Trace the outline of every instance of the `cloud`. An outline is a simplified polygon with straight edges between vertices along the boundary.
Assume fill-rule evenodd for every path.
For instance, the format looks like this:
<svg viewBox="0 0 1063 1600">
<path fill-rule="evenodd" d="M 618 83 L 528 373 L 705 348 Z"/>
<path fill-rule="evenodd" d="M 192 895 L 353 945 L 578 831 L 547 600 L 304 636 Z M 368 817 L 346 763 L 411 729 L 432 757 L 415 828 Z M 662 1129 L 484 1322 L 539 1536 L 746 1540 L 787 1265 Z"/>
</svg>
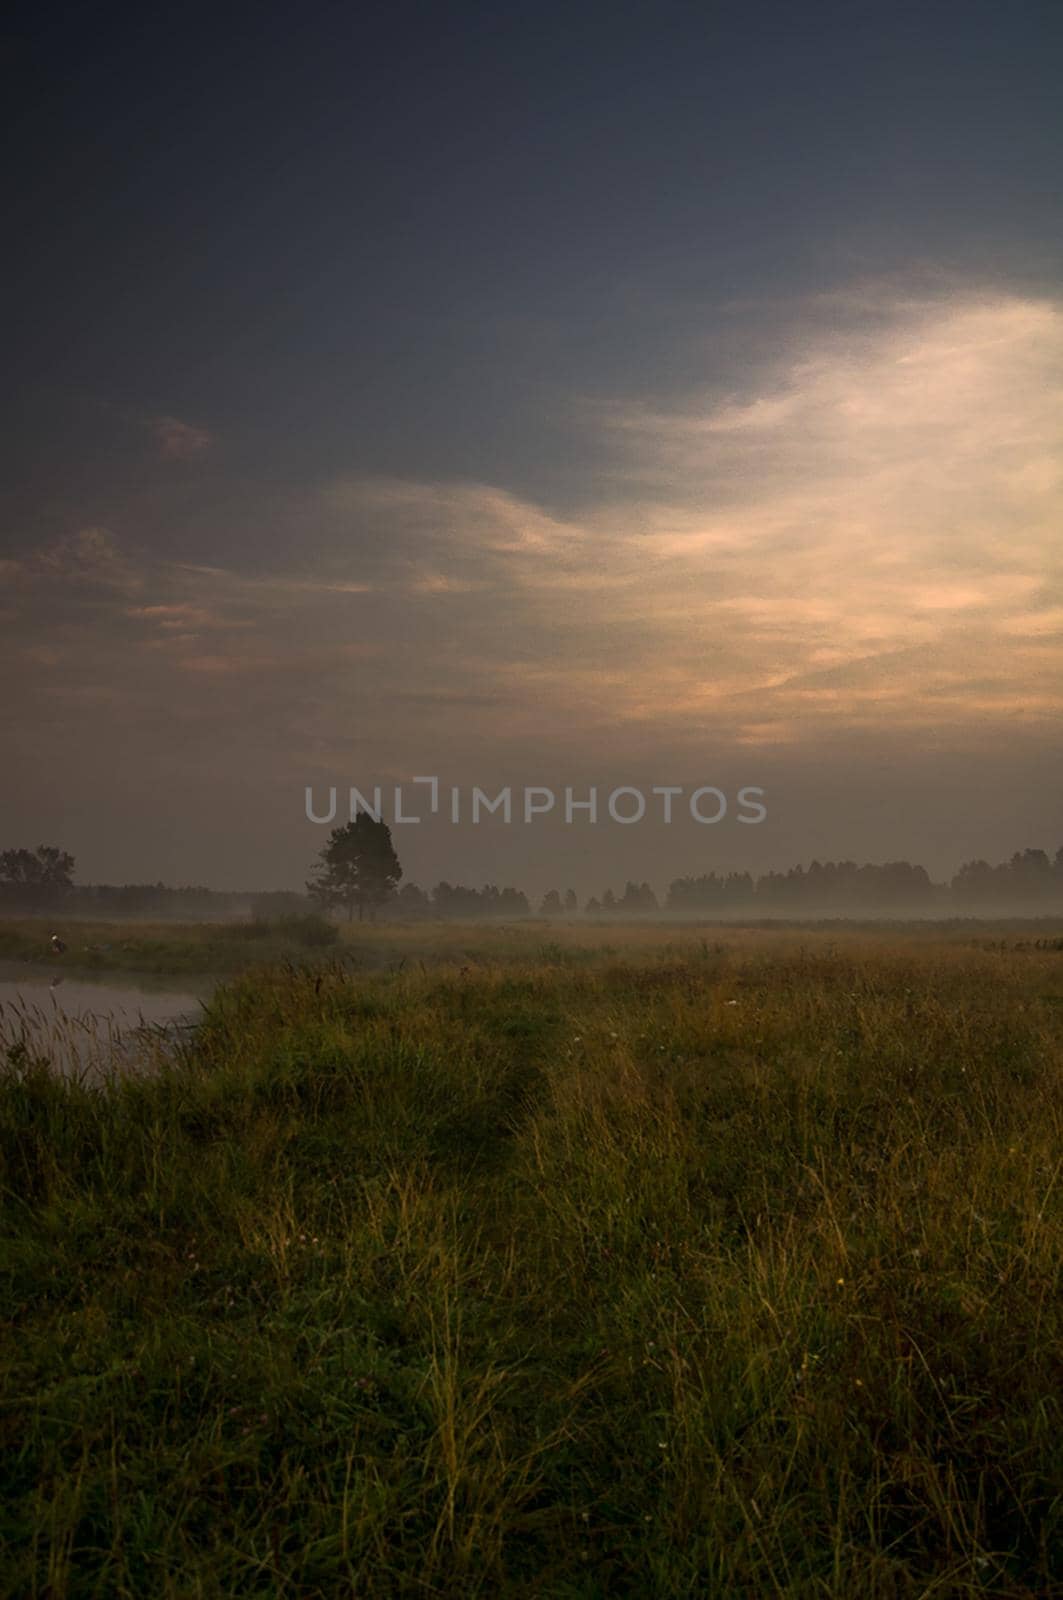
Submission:
<svg viewBox="0 0 1063 1600">
<path fill-rule="evenodd" d="M 249 594 L 274 594 L 282 603 L 286 596 L 302 594 L 341 595 L 359 595 L 371 593 L 374 585 L 349 579 L 317 579 L 286 573 L 252 574 L 211 566 L 181 563 L 173 563 L 167 568 L 173 575 L 186 575 L 190 578 L 204 579 L 217 588 Z"/>
<path fill-rule="evenodd" d="M 150 419 L 149 426 L 163 457 L 173 460 L 191 460 L 205 453 L 214 443 L 213 437 L 207 430 L 172 416 L 161 416 Z"/>
<path fill-rule="evenodd" d="M 750 376 L 743 393 L 695 392 L 667 411 L 636 403 L 606 407 L 598 419 L 615 452 L 600 500 L 576 516 L 555 515 L 490 485 L 344 482 L 324 497 L 359 527 L 370 517 L 412 604 L 427 603 L 462 629 L 464 660 L 446 664 L 467 691 L 515 660 L 527 699 L 546 692 L 561 716 L 580 718 L 606 703 L 616 724 L 656 721 L 734 736 L 840 724 L 984 729 L 986 716 L 1006 724 L 1024 684 L 1032 715 L 1063 710 L 1063 655 L 1055 652 L 1063 573 L 1063 306 L 999 293 L 920 297 L 868 293 L 848 300 L 835 327 L 795 333 L 773 366 Z M 806 678 L 826 661 L 835 672 L 832 686 L 813 690 Z M 985 668 L 998 675 L 999 690 L 963 686 Z M 548 686 L 529 661 L 551 661 Z M 1027 633 L 1048 646 L 1031 656 Z"/>
<path fill-rule="evenodd" d="M 140 587 L 141 579 L 133 564 L 109 531 L 99 527 L 86 527 L 52 542 L 40 551 L 0 563 L 0 578 L 14 590 L 26 591 L 44 586 L 75 591 L 134 592 Z"/>
<path fill-rule="evenodd" d="M 269 571 L 145 558 L 95 527 L 4 566 L 5 598 L 20 611 L 15 638 L 59 653 L 52 678 L 76 658 L 88 683 L 113 686 L 125 707 L 176 706 L 206 728 L 248 731 L 257 716 L 286 755 L 309 751 L 319 766 L 356 728 L 362 747 L 384 751 L 397 767 L 432 739 L 469 749 L 582 748 L 607 737 L 633 752 L 665 740 L 673 750 L 816 748 L 851 734 L 901 736 L 925 748 L 993 740 L 998 748 L 1031 728 L 1046 736 L 1063 710 L 1063 306 L 1051 300 L 955 292 L 920 298 L 888 290 L 849 297 L 832 322 L 826 302 L 730 394 L 705 384 L 666 409 L 635 400 L 599 409 L 595 423 L 611 454 L 579 510 L 539 505 L 497 484 L 343 476 L 291 498 L 284 511 L 299 558 Z"/>
<path fill-rule="evenodd" d="M 246 628 L 253 625 L 251 619 L 227 616 L 220 610 L 183 601 L 174 603 L 159 603 L 126 608 L 125 615 L 130 618 L 169 633 L 179 634 L 183 637 L 195 637 L 189 630 Z"/>
</svg>

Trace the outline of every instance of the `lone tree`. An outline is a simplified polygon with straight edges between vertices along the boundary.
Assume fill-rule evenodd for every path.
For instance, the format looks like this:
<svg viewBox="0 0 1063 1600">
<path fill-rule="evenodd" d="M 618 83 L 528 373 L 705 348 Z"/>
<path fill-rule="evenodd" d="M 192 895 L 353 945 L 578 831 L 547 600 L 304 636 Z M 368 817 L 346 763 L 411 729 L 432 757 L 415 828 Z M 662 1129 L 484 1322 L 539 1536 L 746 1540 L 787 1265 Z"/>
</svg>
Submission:
<svg viewBox="0 0 1063 1600">
<path fill-rule="evenodd" d="M 358 906 L 359 920 L 364 920 L 367 910 L 371 920 L 376 909 L 394 895 L 402 870 L 393 846 L 389 827 L 361 811 L 353 820 L 343 827 L 333 830 L 325 847 L 320 852 L 321 865 L 316 868 L 316 877 L 307 883 L 307 891 L 327 908 L 337 905 L 346 905 L 348 921 L 352 919 L 354 907 Z"/>
</svg>

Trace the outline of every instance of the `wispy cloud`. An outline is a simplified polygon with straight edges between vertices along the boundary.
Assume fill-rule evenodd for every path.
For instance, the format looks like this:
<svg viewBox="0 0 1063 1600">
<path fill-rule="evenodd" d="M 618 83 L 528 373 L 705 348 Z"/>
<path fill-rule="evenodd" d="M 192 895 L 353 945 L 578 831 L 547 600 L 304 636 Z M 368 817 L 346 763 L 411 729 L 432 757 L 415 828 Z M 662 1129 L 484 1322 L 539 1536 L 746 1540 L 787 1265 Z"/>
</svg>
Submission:
<svg viewBox="0 0 1063 1600">
<path fill-rule="evenodd" d="M 206 580 L 218 588 L 247 593 L 273 594 L 281 598 L 287 595 L 310 594 L 360 595 L 373 592 L 373 584 L 347 579 L 317 579 L 288 573 L 254 574 L 213 566 L 182 563 L 169 563 L 166 570 L 173 575 Z"/>
<path fill-rule="evenodd" d="M 191 460 L 201 455 L 211 448 L 214 441 L 212 436 L 206 429 L 172 416 L 159 416 L 150 419 L 148 426 L 163 457 L 172 460 Z"/>
<path fill-rule="evenodd" d="M 117 593 L 133 593 L 141 586 L 142 579 L 135 566 L 109 531 L 98 527 L 86 527 L 63 537 L 39 550 L 21 557 L 0 562 L 0 579 L 14 591 L 28 592 L 42 587 L 111 591 Z"/>
<path fill-rule="evenodd" d="M 230 617 L 217 610 L 184 601 L 173 603 L 158 603 L 127 608 L 125 613 L 127 617 L 164 631 L 185 633 L 190 630 L 245 628 L 252 625 L 250 619 Z"/>
</svg>

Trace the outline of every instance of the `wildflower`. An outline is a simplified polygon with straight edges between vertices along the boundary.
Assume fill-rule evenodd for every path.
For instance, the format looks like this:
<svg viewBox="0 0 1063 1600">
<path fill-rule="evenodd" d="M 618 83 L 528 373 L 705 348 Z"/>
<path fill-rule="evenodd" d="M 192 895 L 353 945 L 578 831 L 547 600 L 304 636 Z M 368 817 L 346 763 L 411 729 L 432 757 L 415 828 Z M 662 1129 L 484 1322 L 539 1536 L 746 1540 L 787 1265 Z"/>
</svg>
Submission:
<svg viewBox="0 0 1063 1600">
<path fill-rule="evenodd" d="M 844 1286 L 846 1280 L 842 1277 L 839 1277 L 836 1281 L 837 1286 Z"/>
</svg>

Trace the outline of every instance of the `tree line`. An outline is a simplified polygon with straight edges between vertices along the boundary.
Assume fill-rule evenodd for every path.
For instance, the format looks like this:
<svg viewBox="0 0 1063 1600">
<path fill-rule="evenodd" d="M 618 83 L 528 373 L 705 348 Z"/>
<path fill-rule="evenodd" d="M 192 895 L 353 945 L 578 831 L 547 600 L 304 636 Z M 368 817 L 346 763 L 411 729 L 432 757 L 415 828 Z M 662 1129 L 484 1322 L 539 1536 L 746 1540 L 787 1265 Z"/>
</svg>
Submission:
<svg viewBox="0 0 1063 1600">
<path fill-rule="evenodd" d="M 966 863 L 948 884 L 934 884 L 925 868 L 906 861 L 859 865 L 851 860 L 820 862 L 755 877 L 747 872 L 712 873 L 672 880 L 662 906 L 649 882 L 629 881 L 619 896 L 610 887 L 581 906 L 574 890 L 549 889 L 537 908 L 540 915 L 651 915 L 657 912 L 686 915 L 848 912 L 1000 909 L 1063 904 L 1063 846 L 1051 861 L 1043 850 L 1026 849 L 994 868 L 981 861 Z M 363 813 L 344 827 L 335 829 L 319 855 L 316 874 L 306 887 L 325 909 L 344 906 L 348 915 L 374 916 L 386 907 L 405 917 L 519 917 L 531 914 L 532 907 L 523 891 L 489 884 L 478 890 L 443 881 L 428 893 L 412 882 L 397 889 L 403 873 L 387 825 Z"/>
<path fill-rule="evenodd" d="M 215 920 L 248 916 L 271 917 L 304 913 L 309 906 L 305 895 L 290 891 L 231 892 L 214 890 L 202 885 L 174 886 L 162 883 L 106 884 L 80 884 L 74 882 L 75 858 L 68 852 L 43 844 L 34 850 L 23 848 L 0 851 L 0 914 L 39 913 L 62 910 L 65 914 L 119 920 L 130 916 Z"/>
<path fill-rule="evenodd" d="M 886 910 L 956 915 L 1063 908 L 1063 846 L 1051 858 L 1043 849 L 1028 848 L 995 865 L 982 860 L 965 862 L 948 883 L 934 883 L 924 867 L 904 861 L 860 865 L 850 860 L 819 862 L 755 876 L 748 872 L 711 872 L 674 879 L 661 899 L 648 882 L 629 881 L 619 893 L 610 887 L 582 902 L 573 888 L 549 890 L 536 905 L 518 887 L 487 884 L 478 889 L 444 880 L 429 890 L 405 881 L 388 826 L 364 814 L 333 832 L 318 857 L 304 895 L 289 891 L 223 892 L 197 886 L 75 884 L 75 857 L 55 845 L 0 851 L 0 913 L 59 911 L 96 917 L 165 916 L 208 919 L 298 914 L 312 906 L 363 918 L 511 920 L 529 916 L 694 915 L 858 914 Z"/>
</svg>

